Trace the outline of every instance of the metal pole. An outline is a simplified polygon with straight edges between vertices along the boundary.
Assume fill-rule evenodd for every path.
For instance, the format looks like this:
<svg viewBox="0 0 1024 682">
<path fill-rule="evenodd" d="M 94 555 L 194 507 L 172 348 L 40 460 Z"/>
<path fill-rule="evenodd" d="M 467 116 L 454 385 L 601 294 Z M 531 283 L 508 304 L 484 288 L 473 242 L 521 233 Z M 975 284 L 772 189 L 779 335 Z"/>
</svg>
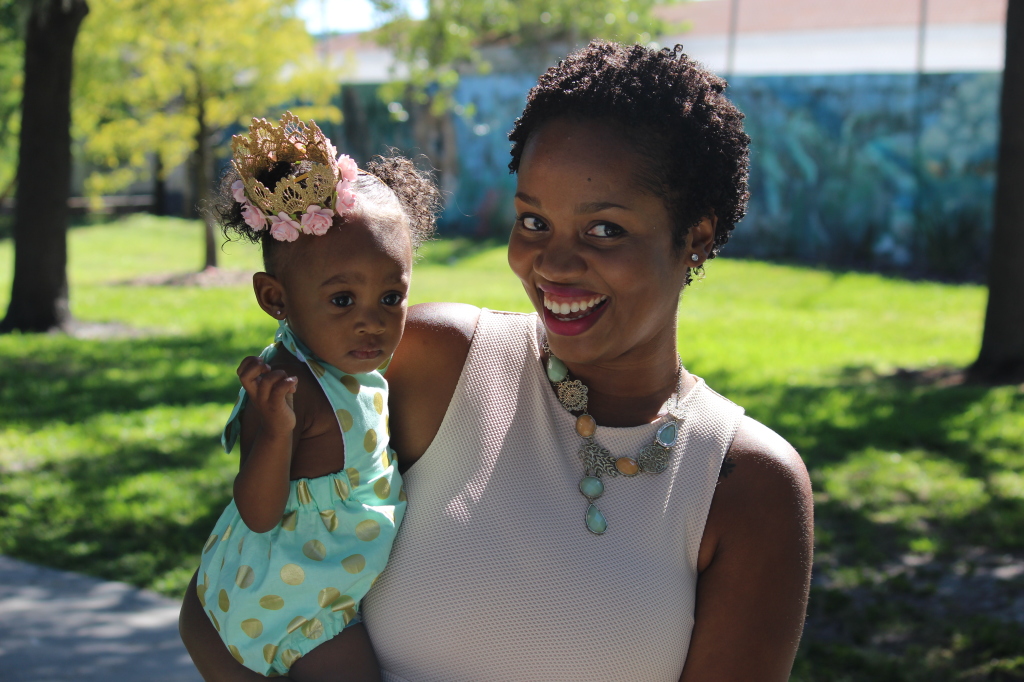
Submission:
<svg viewBox="0 0 1024 682">
<path fill-rule="evenodd" d="M 738 28 L 739 0 L 731 0 L 729 23 L 729 27 L 727 36 L 726 59 L 726 80 L 728 80 L 733 76 L 735 65 L 735 54 Z"/>
<path fill-rule="evenodd" d="M 921 145 L 923 130 L 923 78 L 925 63 L 926 32 L 928 9 L 928 0 L 919 0 L 919 20 L 918 25 L 915 67 L 916 71 L 913 110 L 913 163 L 915 183 L 914 219 L 915 231 L 922 229 L 923 218 L 924 180 L 923 155 Z"/>
</svg>

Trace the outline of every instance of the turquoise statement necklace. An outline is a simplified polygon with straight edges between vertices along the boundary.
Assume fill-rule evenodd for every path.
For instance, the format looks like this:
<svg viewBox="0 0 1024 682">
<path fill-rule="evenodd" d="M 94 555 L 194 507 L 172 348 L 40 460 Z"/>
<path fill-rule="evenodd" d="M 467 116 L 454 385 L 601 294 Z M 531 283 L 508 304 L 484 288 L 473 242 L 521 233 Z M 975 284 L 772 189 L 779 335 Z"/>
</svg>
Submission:
<svg viewBox="0 0 1024 682">
<path fill-rule="evenodd" d="M 584 521 L 587 529 L 595 535 L 602 535 L 608 528 L 607 520 L 595 503 L 606 491 L 602 476 L 632 478 L 642 473 L 658 474 L 666 470 L 685 415 L 680 406 L 682 363 L 677 359 L 676 390 L 670 398 L 672 405 L 667 414 L 668 421 L 658 426 L 651 443 L 643 447 L 636 456 L 615 456 L 595 441 L 597 422 L 588 412 L 588 387 L 579 380 L 570 378 L 565 363 L 552 354 L 545 339 L 543 347 L 547 355 L 546 370 L 549 381 L 553 384 L 559 401 L 566 410 L 577 415 L 575 429 L 583 441 L 577 454 L 584 466 L 584 475 L 579 484 L 579 492 L 589 501 Z"/>
</svg>

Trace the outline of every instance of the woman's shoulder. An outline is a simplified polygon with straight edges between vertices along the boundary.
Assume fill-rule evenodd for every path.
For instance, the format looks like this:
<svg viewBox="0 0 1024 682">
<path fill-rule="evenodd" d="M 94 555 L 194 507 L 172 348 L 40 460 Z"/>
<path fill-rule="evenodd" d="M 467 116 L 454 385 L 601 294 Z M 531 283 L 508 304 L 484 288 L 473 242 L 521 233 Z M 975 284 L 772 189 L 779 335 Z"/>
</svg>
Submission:
<svg viewBox="0 0 1024 682">
<path fill-rule="evenodd" d="M 723 460 L 701 549 L 699 564 L 707 564 L 715 554 L 715 549 L 719 544 L 749 534 L 753 528 L 761 542 L 800 543 L 813 529 L 813 508 L 810 479 L 804 462 L 793 446 L 772 429 L 747 416 L 743 416 L 733 440 Z"/>
</svg>

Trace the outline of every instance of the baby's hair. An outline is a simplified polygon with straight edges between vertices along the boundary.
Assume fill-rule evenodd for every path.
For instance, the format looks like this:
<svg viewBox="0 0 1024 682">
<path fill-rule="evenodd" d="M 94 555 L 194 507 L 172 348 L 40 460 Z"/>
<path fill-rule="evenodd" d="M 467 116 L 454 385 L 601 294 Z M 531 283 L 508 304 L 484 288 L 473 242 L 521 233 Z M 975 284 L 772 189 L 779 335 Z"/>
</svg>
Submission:
<svg viewBox="0 0 1024 682">
<path fill-rule="evenodd" d="M 681 248 L 691 227 L 713 212 L 718 219 L 711 258 L 727 242 L 736 223 L 744 216 L 748 197 L 749 139 L 742 127 L 743 114 L 723 95 L 727 83 L 684 54 L 681 45 L 656 51 L 637 45 L 628 46 L 596 40 L 546 71 L 528 94 L 526 107 L 508 136 L 512 142 L 510 172 L 518 172 L 524 148 L 530 136 L 551 119 L 566 117 L 581 120 L 608 120 L 615 123 L 650 163 L 637 180 L 648 190 L 664 199 L 674 220 L 674 247 Z"/>
<path fill-rule="evenodd" d="M 436 226 L 436 217 L 441 207 L 441 195 L 430 173 L 419 169 L 412 161 L 389 149 L 387 156 L 378 155 L 365 165 L 365 173 L 361 171 L 352 187 L 362 202 L 382 206 L 395 203 L 407 219 L 413 251 L 433 236 Z M 232 166 L 223 176 L 212 206 L 212 214 L 220 225 L 226 240 L 237 239 L 261 244 L 265 270 L 273 274 L 278 263 L 275 256 L 286 243 L 273 239 L 267 229 L 256 231 L 245 222 L 240 204 L 234 200 L 231 186 L 240 176 Z M 308 160 L 297 163 L 278 162 L 263 172 L 256 175 L 257 179 L 272 191 L 281 179 L 308 171 L 311 164 Z M 332 229 L 344 224 L 344 218 L 336 215 Z"/>
</svg>

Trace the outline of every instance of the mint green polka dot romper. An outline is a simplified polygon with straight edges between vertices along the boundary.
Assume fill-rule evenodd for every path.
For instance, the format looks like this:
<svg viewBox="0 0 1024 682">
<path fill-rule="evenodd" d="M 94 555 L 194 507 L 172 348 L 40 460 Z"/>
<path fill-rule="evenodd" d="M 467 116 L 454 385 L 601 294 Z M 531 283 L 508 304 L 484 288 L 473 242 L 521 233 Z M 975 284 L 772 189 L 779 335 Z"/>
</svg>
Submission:
<svg viewBox="0 0 1024 682">
<path fill-rule="evenodd" d="M 202 551 L 197 592 L 201 603 L 232 655 L 245 666 L 265 676 L 284 675 L 296 660 L 358 620 L 359 603 L 387 563 L 394 536 L 405 512 L 406 498 L 389 443 L 387 384 L 380 370 L 364 374 L 349 375 L 315 358 L 283 321 L 272 344 L 260 356 L 269 363 L 282 347 L 307 364 L 330 401 L 344 436 L 345 470 L 317 478 L 293 480 L 282 521 L 267 533 L 255 533 L 244 525 L 233 500 L 222 513 Z M 231 451 L 240 431 L 239 415 L 248 400 L 243 388 L 221 439 L 226 450 Z"/>
</svg>

